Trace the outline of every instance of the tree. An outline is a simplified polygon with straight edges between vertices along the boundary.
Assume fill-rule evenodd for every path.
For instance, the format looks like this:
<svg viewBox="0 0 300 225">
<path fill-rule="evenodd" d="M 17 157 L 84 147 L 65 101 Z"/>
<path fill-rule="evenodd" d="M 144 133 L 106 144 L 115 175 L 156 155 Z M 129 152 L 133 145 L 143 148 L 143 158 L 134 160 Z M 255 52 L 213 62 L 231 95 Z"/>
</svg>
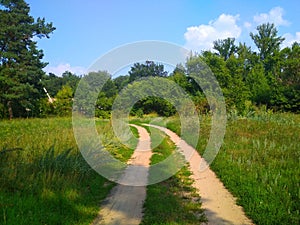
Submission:
<svg viewBox="0 0 300 225">
<path fill-rule="evenodd" d="M 281 58 L 281 66 L 280 68 L 281 72 L 278 83 L 281 85 L 282 92 L 281 100 L 280 102 L 277 99 L 276 103 L 280 103 L 281 107 L 281 109 L 296 112 L 300 112 L 300 59 L 300 44 L 296 42 L 290 47 L 286 47 L 280 52 Z M 285 102 L 281 101 L 285 100 Z"/>
<path fill-rule="evenodd" d="M 193 86 L 194 83 L 192 81 L 186 74 L 184 70 L 178 67 L 177 66 L 168 78 L 176 83 L 187 92 L 191 94 L 195 94 L 196 90 L 197 92 L 197 86 L 199 90 L 199 88 L 198 85 Z"/>
<path fill-rule="evenodd" d="M 216 55 L 209 51 L 205 51 L 207 52 L 203 52 L 203 55 L 199 57 L 191 57 L 187 62 L 187 66 L 188 74 L 192 73 L 193 71 L 194 70 L 198 72 L 199 72 L 198 66 L 203 64 L 204 61 L 209 67 L 219 83 L 220 87 L 224 90 L 225 89 L 230 88 L 230 84 L 231 80 L 228 68 L 226 67 L 226 63 L 223 57 Z"/>
<path fill-rule="evenodd" d="M 239 58 L 238 58 L 233 55 L 231 55 L 226 62 L 226 67 L 228 68 L 230 76 L 230 87 L 227 88 L 227 101 L 228 105 L 232 106 L 237 109 L 240 113 L 244 112 L 246 100 L 247 100 L 249 95 L 249 91 L 247 87 L 243 81 L 243 76 L 244 68 Z"/>
<path fill-rule="evenodd" d="M 262 63 L 258 63 L 254 65 L 254 66 L 250 71 L 245 81 L 250 91 L 250 99 L 254 102 L 259 105 L 264 104 L 268 104 L 270 103 L 270 99 L 271 91 L 268 81 L 265 75 L 265 71 L 263 66 Z"/>
<path fill-rule="evenodd" d="M 56 114 L 62 116 L 66 116 L 71 115 L 72 109 L 72 101 L 73 93 L 72 88 L 68 85 L 64 85 L 61 90 L 60 89 L 55 97 L 55 102 L 54 102 Z"/>
<path fill-rule="evenodd" d="M 213 42 L 214 46 L 213 45 L 213 49 L 215 49 L 221 57 L 223 57 L 225 61 L 232 55 L 237 52 L 237 48 L 238 49 L 234 42 L 235 42 L 235 38 L 226 38 L 228 39 L 218 40 Z"/>
<path fill-rule="evenodd" d="M 132 113 L 135 114 L 139 111 L 140 112 L 147 113 L 156 112 L 160 115 L 162 116 L 166 116 L 173 115 L 175 112 L 174 107 L 169 103 L 163 99 L 153 96 L 149 96 L 138 101 L 135 105 L 132 110 Z M 157 64 L 152 61 L 147 61 L 143 64 L 137 63 L 136 62 L 129 72 L 129 82 L 132 82 L 142 78 L 149 77 L 167 77 L 168 73 L 164 70 L 164 66 L 160 64 Z M 149 86 L 147 90 L 144 90 L 145 93 L 151 93 L 151 86 Z M 141 90 L 137 91 L 138 92 Z"/>
<path fill-rule="evenodd" d="M 255 34 L 251 32 L 250 35 L 258 49 L 261 60 L 265 60 L 268 56 L 272 56 L 275 52 L 280 50 L 280 45 L 284 40 L 284 38 L 276 35 L 278 32 L 274 24 L 266 23 L 268 24 L 263 24 L 258 26 L 257 29 L 258 33 L 256 34 Z"/>
<path fill-rule="evenodd" d="M 119 91 L 121 91 L 127 84 L 128 86 L 129 81 L 129 77 L 128 75 L 124 75 L 122 76 L 116 77 L 113 81 L 118 90 Z"/>
<path fill-rule="evenodd" d="M 63 77 L 59 77 L 52 73 L 49 73 L 49 75 L 44 75 L 41 80 L 41 84 L 44 86 L 51 97 L 54 97 L 62 87 L 64 84 L 62 78 Z"/>
<path fill-rule="evenodd" d="M 281 77 L 280 78 L 285 85 L 296 86 L 298 87 L 296 88 L 300 88 L 300 44 L 296 42 L 291 46 L 293 47 L 289 48 L 284 48 L 281 52 L 282 61 L 281 59 L 282 69 Z"/>
<path fill-rule="evenodd" d="M 65 85 L 69 85 L 71 88 L 73 92 L 74 93 L 75 93 L 77 86 L 80 80 L 80 77 L 68 71 L 65 71 L 62 75 L 62 84 Z"/>
<path fill-rule="evenodd" d="M 260 25 L 257 28 L 258 33 L 256 34 L 250 33 L 250 35 L 253 40 L 259 51 L 259 57 L 262 62 L 263 62 L 265 70 L 265 75 L 268 77 L 270 85 L 276 85 L 276 80 L 278 77 L 280 73 L 279 66 L 278 68 L 279 62 L 279 58 L 280 46 L 281 44 L 284 40 L 284 38 L 277 35 L 278 32 L 274 24 L 268 23 Z"/>
<path fill-rule="evenodd" d="M 110 77 L 106 82 L 103 87 L 102 90 L 103 93 L 105 93 L 105 96 L 109 98 L 112 97 L 114 97 L 117 93 L 118 90 L 117 87 Z"/>
<path fill-rule="evenodd" d="M 162 65 L 156 64 L 152 61 L 146 61 L 145 64 L 135 63 L 134 65 L 129 72 L 129 82 L 131 82 L 137 79 L 139 79 L 143 77 L 155 76 L 162 77 L 166 77 L 168 72 L 164 71 L 164 66 Z"/>
<path fill-rule="evenodd" d="M 33 39 L 34 37 L 43 38 L 49 38 L 49 36 L 55 29 L 51 23 L 45 23 L 45 19 L 37 18 L 36 22 L 33 17 L 29 15 L 30 9 L 29 5 L 23 0 L 1 0 L 0 3 L 0 59 L 0 97 L 2 105 L 6 107 L 6 113 L 8 112 L 10 120 L 12 119 L 14 114 L 18 116 L 24 116 L 28 110 L 34 111 L 38 109 L 37 104 L 42 92 L 40 81 L 44 73 L 42 69 L 47 65 L 40 60 L 43 58 L 43 51 L 37 49 L 37 42 Z"/>
<path fill-rule="evenodd" d="M 117 88 L 111 79 L 111 75 L 105 71 L 100 71 L 96 72 L 89 72 L 86 76 L 82 77 L 77 87 L 76 92 L 74 98 L 73 111 L 84 115 L 89 117 L 91 116 L 95 116 L 95 112 L 99 116 L 102 112 L 99 115 L 99 111 L 106 111 L 105 114 L 109 115 L 113 101 L 117 92 Z"/>
<path fill-rule="evenodd" d="M 55 74 L 51 73 L 47 74 L 49 75 L 44 75 L 42 79 L 41 80 L 41 84 L 45 87 L 48 92 L 52 97 L 56 95 L 61 88 L 65 85 L 67 85 L 71 87 L 73 94 L 75 93 L 77 86 L 81 78 L 81 77 L 78 76 L 68 71 L 66 71 L 61 75 L 63 76 L 56 76 Z"/>
</svg>

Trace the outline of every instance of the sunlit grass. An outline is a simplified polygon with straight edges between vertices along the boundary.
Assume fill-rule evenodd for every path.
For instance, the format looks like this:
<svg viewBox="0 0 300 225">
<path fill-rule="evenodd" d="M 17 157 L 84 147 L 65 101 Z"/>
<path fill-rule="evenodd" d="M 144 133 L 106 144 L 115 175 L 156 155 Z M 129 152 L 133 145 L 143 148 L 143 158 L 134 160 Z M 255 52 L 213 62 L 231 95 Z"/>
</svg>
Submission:
<svg viewBox="0 0 300 225">
<path fill-rule="evenodd" d="M 97 216 L 100 201 L 106 196 L 114 184 L 110 182 L 92 170 L 82 157 L 77 147 L 73 134 L 71 118 L 52 118 L 50 119 L 32 119 L 5 121 L 0 122 L 0 208 L 0 224 L 89 224 Z M 108 121 L 103 121 L 97 125 L 105 128 Z"/>
<path fill-rule="evenodd" d="M 300 135 L 300 116 L 289 114 L 277 114 L 265 113 L 255 115 L 249 118 L 237 118 L 228 122 L 224 142 L 217 156 L 211 166 L 226 186 L 234 195 L 238 197 L 238 203 L 242 205 L 249 216 L 256 224 L 300 224 L 300 172 L 299 168 L 300 162 L 300 143 L 299 139 Z M 201 130 L 199 143 L 197 148 L 201 154 L 204 152 L 210 130 L 209 120 L 203 120 L 201 124 Z M 176 132 L 180 130 L 180 124 L 178 119 L 174 118 L 169 122 L 168 127 Z"/>
</svg>

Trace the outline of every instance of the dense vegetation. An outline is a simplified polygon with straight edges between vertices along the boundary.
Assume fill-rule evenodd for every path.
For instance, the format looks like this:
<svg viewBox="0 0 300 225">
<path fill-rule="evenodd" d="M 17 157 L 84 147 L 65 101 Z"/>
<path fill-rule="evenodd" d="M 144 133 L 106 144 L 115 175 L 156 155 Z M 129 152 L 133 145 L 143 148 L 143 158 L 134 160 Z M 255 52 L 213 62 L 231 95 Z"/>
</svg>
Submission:
<svg viewBox="0 0 300 225">
<path fill-rule="evenodd" d="M 185 90 L 191 97 L 200 113 L 207 113 L 210 109 L 205 96 L 197 83 L 191 78 L 190 74 L 200 65 L 204 62 L 208 65 L 220 84 L 225 98 L 227 110 L 240 115 L 246 115 L 252 112 L 257 107 L 263 106 L 274 111 L 289 112 L 298 113 L 300 108 L 300 64 L 299 60 L 300 54 L 300 45 L 296 42 L 290 47 L 282 49 L 279 48 L 282 38 L 277 36 L 277 31 L 273 24 L 263 24 L 257 28 L 259 34 L 251 34 L 260 52 L 254 52 L 244 44 L 235 45 L 234 39 L 230 38 L 223 40 L 219 40 L 214 43 L 214 47 L 215 51 L 206 51 L 199 54 L 195 54 L 187 59 L 186 65 L 179 65 L 168 75 L 164 70 L 164 66 L 147 60 L 144 64 L 137 63 L 132 66 L 128 75 L 120 76 L 112 79 L 111 75 L 101 71 L 87 75 L 91 81 L 97 76 L 104 76 L 107 81 L 99 94 L 95 112 L 96 116 L 104 118 L 109 118 L 112 105 L 116 96 L 123 88 L 132 83 L 145 77 L 161 77 L 175 82 Z M 48 113 L 65 115 L 70 114 L 72 97 L 76 87 L 76 77 L 68 72 L 68 78 L 65 73 L 62 77 L 55 77 L 52 73 L 52 78 L 47 80 L 45 85 L 48 90 L 52 90 L 51 85 L 56 87 L 57 92 L 52 93 L 56 100 L 52 106 L 52 111 L 50 110 L 51 104 L 44 105 L 44 116 Z M 142 99 L 135 104 L 132 110 L 132 114 L 139 116 L 153 112 L 157 112 L 160 116 L 168 116 L 176 114 L 175 108 L 166 100 L 155 97 L 148 97 Z M 58 85 L 51 84 L 51 82 L 56 80 L 65 80 L 66 85 L 61 85 L 61 89 L 57 90 Z M 266 46 L 260 48 L 261 42 L 268 42 L 273 48 Z M 69 85 L 69 83 L 74 83 L 68 92 L 63 92 Z M 261 34 L 270 33 L 270 36 L 265 37 Z M 60 105 L 54 111 L 53 105 Z M 65 109 L 61 105 L 66 105 Z M 267 52 L 263 49 L 268 48 Z M 276 44 L 272 43 L 274 40 Z"/>
<path fill-rule="evenodd" d="M 228 111 L 236 111 L 240 114 L 247 114 L 255 106 L 265 105 L 269 109 L 280 111 L 299 112 L 300 106 L 300 47 L 299 43 L 295 43 L 291 46 L 284 48 L 279 48 L 285 38 L 278 36 L 278 31 L 274 24 L 267 23 L 257 26 L 257 33 L 249 33 L 258 50 L 253 50 L 244 43 L 236 43 L 234 37 L 215 41 L 213 50 L 192 54 L 187 60 L 185 65 L 179 65 L 169 74 L 164 70 L 164 66 L 148 60 L 144 64 L 135 63 L 127 75 L 120 76 L 113 79 L 111 74 L 99 71 L 99 76 L 109 76 L 99 95 L 95 112 L 96 116 L 106 118 L 110 117 L 111 106 L 118 92 L 131 83 L 142 78 L 151 76 L 169 79 L 180 85 L 193 99 L 199 112 L 206 112 L 210 110 L 205 97 L 201 89 L 189 75 L 203 62 L 207 64 L 216 77 L 223 91 Z M 48 37 L 55 29 L 51 23 L 45 23 L 45 19 L 38 18 L 35 22 L 29 13 L 30 7 L 22 0 L 1 1 L 0 18 L 0 87 L 0 118 L 6 118 L 36 116 L 41 117 L 49 115 L 70 115 L 75 91 L 78 83 L 83 75 L 78 76 L 67 71 L 61 75 L 50 74 L 46 75 L 42 70 L 47 64 L 42 62 L 43 52 L 37 49 L 34 37 Z M 132 110 L 132 114 L 140 116 L 154 111 L 163 116 L 169 116 L 175 114 L 175 108 L 164 100 L 156 97 L 147 97 L 139 101 Z"/>
</svg>

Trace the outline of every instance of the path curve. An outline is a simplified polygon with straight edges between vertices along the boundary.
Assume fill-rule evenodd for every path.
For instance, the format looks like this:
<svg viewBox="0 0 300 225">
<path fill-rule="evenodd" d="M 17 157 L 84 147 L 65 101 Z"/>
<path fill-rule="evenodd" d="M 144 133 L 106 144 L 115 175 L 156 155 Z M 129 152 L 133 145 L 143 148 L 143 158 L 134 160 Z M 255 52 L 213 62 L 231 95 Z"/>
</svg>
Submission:
<svg viewBox="0 0 300 225">
<path fill-rule="evenodd" d="M 190 169 L 192 173 L 192 177 L 195 181 L 193 185 L 199 192 L 202 202 L 202 206 L 205 211 L 205 214 L 208 220 L 207 224 L 212 225 L 253 225 L 253 222 L 248 218 L 246 216 L 241 206 L 236 205 L 236 200 L 228 190 L 224 186 L 222 182 L 218 179 L 213 171 L 208 167 L 203 171 L 199 170 L 200 163 L 202 159 L 198 152 L 194 148 L 189 145 L 183 140 L 175 133 L 166 128 L 154 125 L 142 124 L 146 126 L 151 126 L 160 130 L 166 133 L 184 155 L 186 159 L 190 164 Z"/>
<path fill-rule="evenodd" d="M 114 187 L 109 195 L 103 202 L 100 210 L 98 216 L 92 224 L 93 225 L 137 225 L 141 222 L 143 215 L 143 205 L 146 198 L 146 187 L 149 169 L 150 159 L 152 155 L 151 146 L 151 142 L 149 134 L 145 128 L 138 126 L 129 124 L 137 129 L 139 134 L 139 140 L 136 148 L 133 154 L 128 162 L 131 165 L 140 166 L 139 169 L 129 167 L 125 170 L 123 175 L 118 182 L 119 184 Z M 138 178 L 141 185 L 136 186 L 121 185 L 127 182 L 131 183 L 135 183 Z"/>
</svg>

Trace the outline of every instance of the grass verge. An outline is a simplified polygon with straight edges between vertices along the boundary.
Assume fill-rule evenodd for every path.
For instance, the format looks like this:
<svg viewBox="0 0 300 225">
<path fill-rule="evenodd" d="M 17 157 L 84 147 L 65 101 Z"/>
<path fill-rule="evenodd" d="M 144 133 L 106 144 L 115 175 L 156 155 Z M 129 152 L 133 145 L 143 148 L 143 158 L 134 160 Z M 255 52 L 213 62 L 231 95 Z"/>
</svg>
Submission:
<svg viewBox="0 0 300 225">
<path fill-rule="evenodd" d="M 198 224 L 207 220 L 206 219 L 201 208 L 201 200 L 195 189 L 190 185 L 194 182 L 190 177 L 191 174 L 187 165 L 172 177 L 160 183 L 147 186 L 147 197 L 144 206 L 144 215 L 141 225 L 156 225 L 161 224 L 168 225 L 175 224 L 179 225 Z M 151 137 L 155 146 L 157 142 L 155 139 L 163 141 L 153 149 L 154 154 L 151 159 L 151 165 L 155 164 L 163 160 L 175 150 L 175 146 L 173 142 L 160 131 L 156 129 L 151 129 Z M 149 127 L 145 127 L 149 131 L 150 131 Z"/>
</svg>

